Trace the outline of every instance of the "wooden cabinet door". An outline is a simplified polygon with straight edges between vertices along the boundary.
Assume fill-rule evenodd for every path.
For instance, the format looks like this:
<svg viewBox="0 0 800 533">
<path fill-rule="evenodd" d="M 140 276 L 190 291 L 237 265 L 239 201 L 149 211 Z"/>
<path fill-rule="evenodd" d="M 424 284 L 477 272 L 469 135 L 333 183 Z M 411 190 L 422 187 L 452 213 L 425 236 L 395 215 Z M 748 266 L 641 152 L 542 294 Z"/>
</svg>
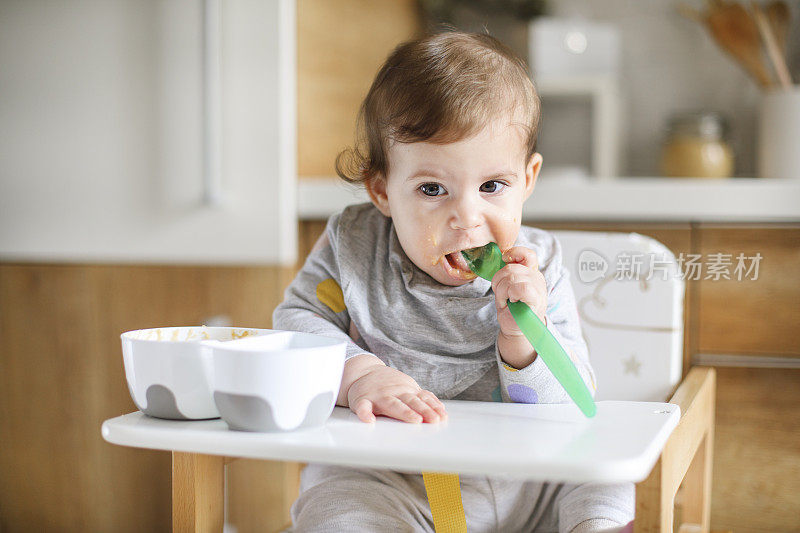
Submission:
<svg viewBox="0 0 800 533">
<path fill-rule="evenodd" d="M 697 319 L 698 351 L 703 354 L 741 355 L 763 357 L 800 357 L 800 253 L 800 225 L 719 225 L 703 224 L 698 227 L 697 251 L 705 259 L 719 254 L 730 257 L 734 266 L 739 253 L 745 258 L 761 257 L 757 260 L 745 261 L 749 266 L 758 262 L 758 270 L 737 280 L 732 267 L 728 280 L 715 274 L 707 279 L 708 272 L 698 284 L 698 315 Z"/>
</svg>

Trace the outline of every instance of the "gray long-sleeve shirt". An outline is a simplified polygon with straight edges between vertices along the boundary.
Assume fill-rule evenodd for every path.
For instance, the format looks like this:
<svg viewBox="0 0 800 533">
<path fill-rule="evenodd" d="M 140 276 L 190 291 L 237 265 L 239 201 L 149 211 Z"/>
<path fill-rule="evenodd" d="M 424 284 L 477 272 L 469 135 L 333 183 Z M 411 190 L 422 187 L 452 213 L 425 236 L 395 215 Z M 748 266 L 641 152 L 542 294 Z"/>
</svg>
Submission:
<svg viewBox="0 0 800 533">
<path fill-rule="evenodd" d="M 421 386 L 445 401 L 449 399 L 527 403 L 558 403 L 570 401 L 564 390 L 549 371 L 540 357 L 523 369 L 514 369 L 502 361 L 495 345 L 499 331 L 491 283 L 481 277 L 461 286 L 444 286 L 413 264 L 401 247 L 391 219 L 385 216 L 370 202 L 351 206 L 330 217 L 325 230 L 273 314 L 273 328 L 309 332 L 348 340 L 347 358 L 364 353 L 374 354 L 388 365 L 412 377 Z M 536 252 L 548 291 L 546 318 L 547 326 L 569 354 L 592 393 L 596 390 L 594 374 L 589 362 L 586 344 L 582 337 L 577 309 L 567 270 L 563 267 L 560 243 L 550 232 L 522 225 L 514 246 L 526 246 Z"/>
</svg>

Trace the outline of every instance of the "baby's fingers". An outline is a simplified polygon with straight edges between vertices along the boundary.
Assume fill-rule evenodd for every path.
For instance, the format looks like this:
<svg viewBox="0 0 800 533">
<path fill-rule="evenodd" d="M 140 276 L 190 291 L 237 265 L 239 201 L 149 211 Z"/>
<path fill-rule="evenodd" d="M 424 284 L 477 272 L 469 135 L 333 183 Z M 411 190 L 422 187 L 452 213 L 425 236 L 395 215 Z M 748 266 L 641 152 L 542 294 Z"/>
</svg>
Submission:
<svg viewBox="0 0 800 533">
<path fill-rule="evenodd" d="M 502 258 L 505 263 L 517 263 L 522 264 L 532 269 L 538 269 L 539 265 L 538 258 L 536 252 L 528 248 L 521 246 L 517 246 L 508 250 L 504 253 Z"/>
<path fill-rule="evenodd" d="M 353 409 L 361 421 L 368 423 L 375 422 L 376 418 L 373 413 L 373 403 L 369 400 L 365 398 L 361 398 L 356 404 Z"/>
<path fill-rule="evenodd" d="M 430 406 L 439 414 L 442 419 L 446 419 L 448 416 L 444 405 L 431 391 L 423 390 L 418 393 L 418 396 Z"/>
<path fill-rule="evenodd" d="M 385 399 L 381 404 L 381 410 L 379 414 L 385 415 L 403 421 L 411 423 L 420 423 L 423 421 L 423 417 L 403 401 L 396 397 L 392 396 Z"/>
<path fill-rule="evenodd" d="M 440 416 L 431 406 L 418 396 L 415 394 L 409 394 L 403 397 L 403 401 L 422 416 L 424 422 L 432 423 L 439 422 Z"/>
<path fill-rule="evenodd" d="M 498 272 L 497 281 L 493 289 L 495 296 L 495 304 L 497 309 L 504 309 L 507 305 L 507 301 L 509 298 L 509 290 L 513 282 L 513 274 L 509 273 L 500 277 Z"/>
</svg>

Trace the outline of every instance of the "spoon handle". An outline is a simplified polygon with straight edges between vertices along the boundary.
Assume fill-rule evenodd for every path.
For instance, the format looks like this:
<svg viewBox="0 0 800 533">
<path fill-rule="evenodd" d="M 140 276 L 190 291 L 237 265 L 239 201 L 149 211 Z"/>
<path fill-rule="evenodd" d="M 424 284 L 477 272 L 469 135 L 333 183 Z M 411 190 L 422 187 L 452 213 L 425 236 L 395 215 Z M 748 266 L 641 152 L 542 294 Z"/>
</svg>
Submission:
<svg viewBox="0 0 800 533">
<path fill-rule="evenodd" d="M 506 301 L 509 309 L 518 326 L 533 347 L 542 358 L 548 368 L 570 397 L 587 417 L 596 415 L 596 406 L 588 389 L 573 363 L 558 341 L 526 303 Z M 472 271 L 482 278 L 491 281 L 496 273 L 507 265 L 502 259 L 502 254 L 497 244 L 491 242 L 482 247 L 462 251 L 463 256 Z"/>
<path fill-rule="evenodd" d="M 587 387 L 574 364 L 558 341 L 526 303 L 508 301 L 507 304 L 512 315 L 520 329 L 569 396 L 587 417 L 593 417 L 596 413 L 596 405 Z"/>
</svg>

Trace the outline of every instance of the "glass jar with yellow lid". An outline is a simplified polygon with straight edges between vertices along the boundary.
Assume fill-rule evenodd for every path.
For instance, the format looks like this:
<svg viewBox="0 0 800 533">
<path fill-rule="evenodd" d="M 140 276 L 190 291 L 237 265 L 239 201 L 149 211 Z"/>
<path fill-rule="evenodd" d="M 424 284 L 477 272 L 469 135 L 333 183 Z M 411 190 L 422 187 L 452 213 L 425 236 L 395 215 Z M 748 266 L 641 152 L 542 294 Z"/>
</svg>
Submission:
<svg viewBox="0 0 800 533">
<path fill-rule="evenodd" d="M 678 114 L 672 117 L 669 123 L 667 137 L 662 148 L 661 169 L 664 176 L 675 177 L 722 178 L 732 176 L 734 168 L 733 152 L 727 141 L 727 124 L 722 116 L 714 112 L 694 112 Z"/>
</svg>

